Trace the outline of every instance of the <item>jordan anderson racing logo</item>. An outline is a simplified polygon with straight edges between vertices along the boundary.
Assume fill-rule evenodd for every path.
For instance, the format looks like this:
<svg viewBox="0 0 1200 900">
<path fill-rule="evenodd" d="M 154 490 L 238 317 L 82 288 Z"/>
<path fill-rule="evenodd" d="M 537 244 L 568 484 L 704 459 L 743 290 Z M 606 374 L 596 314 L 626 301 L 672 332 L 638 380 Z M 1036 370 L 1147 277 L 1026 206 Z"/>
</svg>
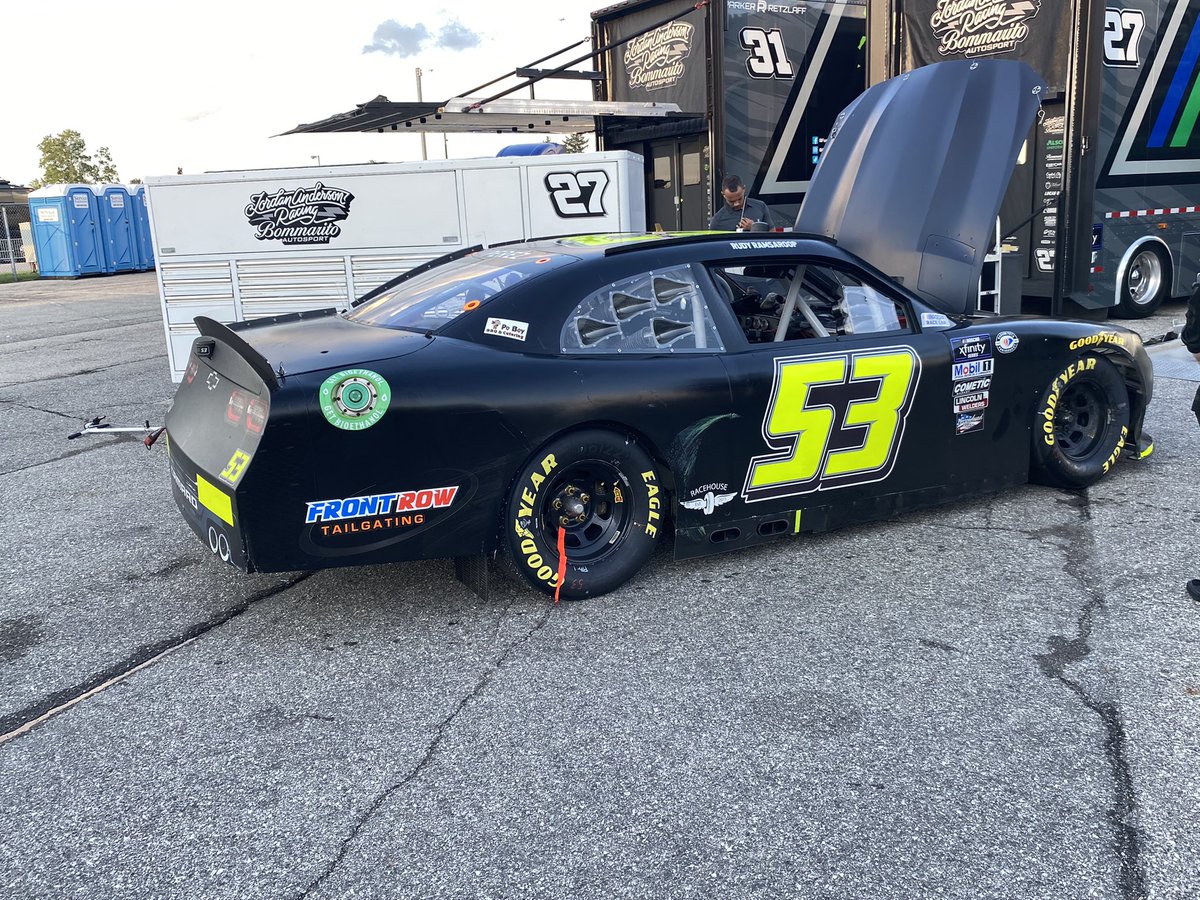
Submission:
<svg viewBox="0 0 1200 900">
<path fill-rule="evenodd" d="M 930 25 L 939 42 L 938 53 L 943 56 L 960 55 L 971 58 L 1010 52 L 1027 38 L 1030 30 L 1029 22 L 1038 14 L 1042 0 L 938 0 L 936 8 L 930 18 Z"/>
<path fill-rule="evenodd" d="M 255 238 L 262 241 L 278 240 L 287 245 L 326 244 L 341 234 L 341 228 L 337 223 L 347 219 L 354 195 L 343 189 L 327 186 L 318 180 L 312 187 L 302 187 L 289 190 L 282 188 L 273 193 L 261 192 L 253 195 L 244 210 L 250 224 L 256 228 Z"/>
</svg>

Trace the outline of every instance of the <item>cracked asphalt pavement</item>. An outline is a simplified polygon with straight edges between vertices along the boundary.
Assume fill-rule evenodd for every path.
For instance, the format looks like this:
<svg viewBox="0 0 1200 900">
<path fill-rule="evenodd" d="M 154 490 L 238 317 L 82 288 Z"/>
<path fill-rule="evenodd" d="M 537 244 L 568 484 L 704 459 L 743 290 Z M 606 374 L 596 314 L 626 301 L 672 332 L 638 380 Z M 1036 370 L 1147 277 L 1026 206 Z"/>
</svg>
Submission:
<svg viewBox="0 0 1200 900">
<path fill-rule="evenodd" d="M 202 548 L 173 507 L 164 452 L 119 435 L 64 440 L 92 415 L 127 424 L 160 423 L 172 393 L 153 274 L 0 285 L 0 736 L 0 895 L 17 898 L 270 897 L 522 898 L 1001 897 L 1194 898 L 1200 880 L 1200 606 L 1185 596 L 1184 581 L 1200 574 L 1194 539 L 1200 505 L 1200 431 L 1189 409 L 1195 383 L 1160 377 L 1147 423 L 1158 450 L 1080 495 L 1032 486 L 882 523 L 679 564 L 664 550 L 624 589 L 588 602 L 554 606 L 514 582 L 496 579 L 486 602 L 455 581 L 449 561 L 283 575 L 240 576 Z M 1184 314 L 1180 302 L 1135 327 L 1156 335 Z"/>
</svg>

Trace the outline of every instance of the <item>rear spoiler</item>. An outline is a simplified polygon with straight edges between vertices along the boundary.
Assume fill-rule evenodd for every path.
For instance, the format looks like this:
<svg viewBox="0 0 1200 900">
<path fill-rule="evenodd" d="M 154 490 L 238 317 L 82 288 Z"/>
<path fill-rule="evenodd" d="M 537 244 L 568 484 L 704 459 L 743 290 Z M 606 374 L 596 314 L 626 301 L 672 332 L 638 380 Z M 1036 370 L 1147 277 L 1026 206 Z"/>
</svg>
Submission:
<svg viewBox="0 0 1200 900">
<path fill-rule="evenodd" d="M 224 343 L 241 356 L 244 360 L 261 379 L 271 392 L 277 391 L 280 385 L 276 373 L 272 371 L 269 361 L 229 327 L 206 316 L 198 316 L 193 320 L 202 337 L 207 337 Z"/>
</svg>

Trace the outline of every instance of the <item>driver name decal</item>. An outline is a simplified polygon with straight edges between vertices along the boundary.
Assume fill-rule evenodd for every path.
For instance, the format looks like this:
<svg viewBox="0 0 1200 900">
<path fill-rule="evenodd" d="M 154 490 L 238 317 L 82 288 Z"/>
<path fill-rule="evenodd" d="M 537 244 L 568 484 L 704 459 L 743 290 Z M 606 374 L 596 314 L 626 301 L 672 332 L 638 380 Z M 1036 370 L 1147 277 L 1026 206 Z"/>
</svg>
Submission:
<svg viewBox="0 0 1200 900">
<path fill-rule="evenodd" d="M 253 195 L 243 211 L 251 225 L 255 227 L 255 239 L 262 241 L 278 240 L 285 245 L 327 244 L 342 233 L 338 222 L 347 220 L 354 195 L 347 190 L 325 185 L 318 180 L 313 186 L 290 189 L 281 188 L 273 193 L 264 191 Z"/>
<path fill-rule="evenodd" d="M 887 478 L 895 464 L 922 367 L 918 353 L 908 345 L 880 350 L 776 358 L 773 390 L 762 423 L 762 437 L 772 451 L 752 458 L 741 494 L 748 503 L 876 482 Z"/>
<path fill-rule="evenodd" d="M 938 0 L 937 6 L 930 18 L 930 25 L 939 42 L 937 52 L 943 56 L 959 54 L 968 58 L 987 56 L 1009 52 L 1028 37 L 1030 30 L 1029 22 L 1038 15 L 1042 0 Z"/>
</svg>

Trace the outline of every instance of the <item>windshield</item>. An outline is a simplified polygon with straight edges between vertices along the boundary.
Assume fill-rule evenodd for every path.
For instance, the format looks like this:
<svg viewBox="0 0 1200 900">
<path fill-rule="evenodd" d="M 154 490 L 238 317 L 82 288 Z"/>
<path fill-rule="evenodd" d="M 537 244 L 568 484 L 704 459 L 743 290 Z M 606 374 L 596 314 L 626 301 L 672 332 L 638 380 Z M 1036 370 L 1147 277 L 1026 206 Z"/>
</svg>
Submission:
<svg viewBox="0 0 1200 900">
<path fill-rule="evenodd" d="M 439 329 L 459 316 L 476 308 L 495 294 L 535 276 L 577 261 L 575 257 L 526 248 L 505 248 L 480 251 L 448 262 L 404 281 L 348 313 L 349 319 L 367 324 L 393 328 L 426 331 Z"/>
</svg>

